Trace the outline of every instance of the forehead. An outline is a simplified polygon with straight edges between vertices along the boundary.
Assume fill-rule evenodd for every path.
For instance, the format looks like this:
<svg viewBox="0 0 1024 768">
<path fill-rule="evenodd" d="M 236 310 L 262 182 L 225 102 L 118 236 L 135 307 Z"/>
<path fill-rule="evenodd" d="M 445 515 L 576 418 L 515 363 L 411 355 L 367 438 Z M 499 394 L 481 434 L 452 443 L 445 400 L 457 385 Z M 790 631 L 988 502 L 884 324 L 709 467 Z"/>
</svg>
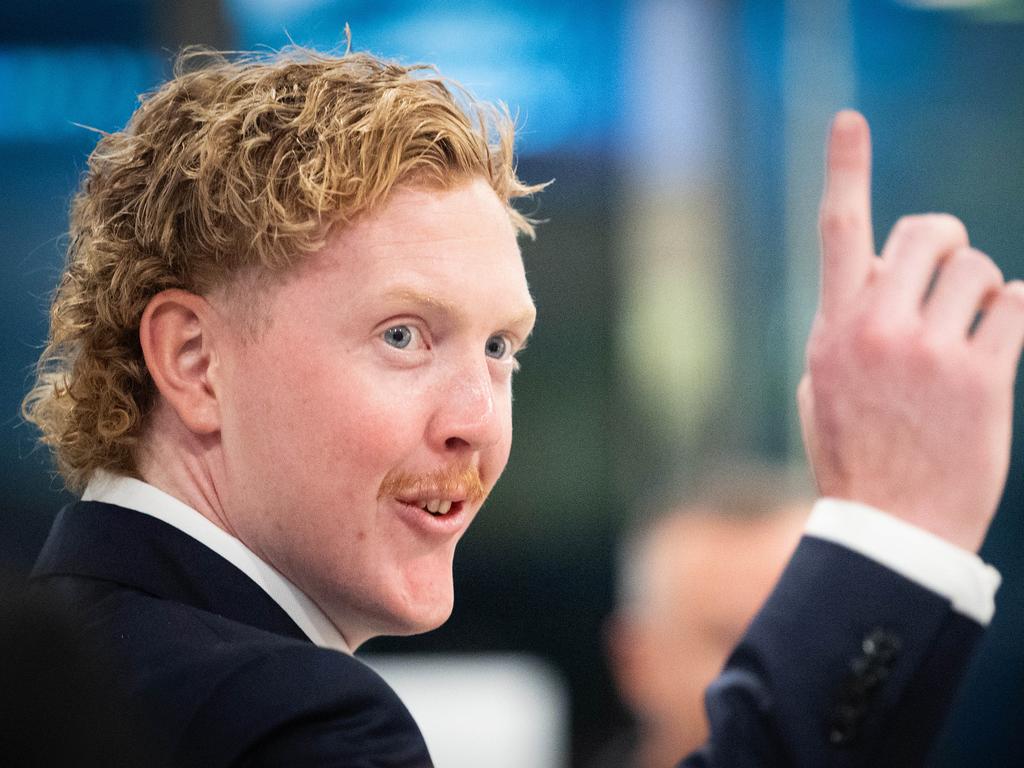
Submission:
<svg viewBox="0 0 1024 768">
<path fill-rule="evenodd" d="M 295 269 L 275 276 L 261 291 L 255 283 L 238 280 L 212 293 L 209 298 L 223 300 L 231 317 L 247 316 L 231 297 L 263 295 L 267 300 L 253 325 L 259 338 L 268 329 L 291 329 L 318 335 L 327 327 L 363 332 L 367 324 L 385 320 L 386 315 L 421 314 L 420 310 L 466 327 L 487 326 L 488 332 L 510 331 L 524 339 L 530 334 L 536 316 L 513 226 L 505 204 L 482 177 L 444 190 L 407 186 L 395 190 L 381 207 L 333 233 L 320 251 L 305 257 Z"/>
<path fill-rule="evenodd" d="M 431 186 L 406 185 L 395 188 L 380 208 L 358 218 L 346 229 L 358 238 L 389 239 L 394 235 L 393 228 L 397 225 L 402 228 L 402 234 L 408 237 L 433 237 L 455 229 L 469 237 L 487 237 L 510 234 L 514 240 L 515 234 L 504 204 L 483 177 L 473 177 L 461 181 L 448 188 L 438 188 Z"/>
<path fill-rule="evenodd" d="M 532 306 L 515 231 L 504 205 L 484 179 L 473 179 L 447 190 L 406 187 L 397 189 L 380 209 L 363 216 L 337 233 L 317 259 L 325 270 L 345 282 L 354 293 L 360 289 L 397 296 L 411 291 L 422 294 L 447 293 L 450 299 L 495 301 L 498 308 L 513 304 Z"/>
<path fill-rule="evenodd" d="M 673 602 L 683 596 L 694 597 L 705 595 L 712 585 L 721 590 L 748 590 L 752 585 L 775 579 L 800 535 L 800 522 L 795 515 L 777 513 L 754 519 L 734 518 L 695 509 L 669 516 L 650 529 L 639 553 L 651 591 Z"/>
</svg>

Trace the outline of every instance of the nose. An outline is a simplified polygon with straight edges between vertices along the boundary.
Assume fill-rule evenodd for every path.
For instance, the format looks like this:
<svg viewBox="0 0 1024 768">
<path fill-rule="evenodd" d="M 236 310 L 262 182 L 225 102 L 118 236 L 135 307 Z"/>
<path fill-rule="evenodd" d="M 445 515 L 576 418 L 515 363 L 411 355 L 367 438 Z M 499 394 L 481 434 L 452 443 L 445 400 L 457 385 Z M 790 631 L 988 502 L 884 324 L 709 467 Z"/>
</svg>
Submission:
<svg viewBox="0 0 1024 768">
<path fill-rule="evenodd" d="M 481 451 L 497 443 L 503 435 L 506 409 L 500 401 L 500 395 L 495 389 L 500 386 L 492 378 L 486 361 L 479 361 L 472 365 L 460 366 L 448 381 L 430 425 L 431 439 L 433 443 L 447 452 L 458 451 Z"/>
</svg>

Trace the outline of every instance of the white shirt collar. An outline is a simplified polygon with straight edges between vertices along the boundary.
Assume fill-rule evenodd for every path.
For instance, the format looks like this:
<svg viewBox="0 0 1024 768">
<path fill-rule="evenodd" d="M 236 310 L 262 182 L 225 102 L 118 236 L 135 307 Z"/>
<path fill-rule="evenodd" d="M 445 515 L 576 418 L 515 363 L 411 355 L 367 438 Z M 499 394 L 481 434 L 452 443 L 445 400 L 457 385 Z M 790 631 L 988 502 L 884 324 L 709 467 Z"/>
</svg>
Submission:
<svg viewBox="0 0 1024 768">
<path fill-rule="evenodd" d="M 279 572 L 256 555 L 239 540 L 216 525 L 196 510 L 154 486 L 137 479 L 116 475 L 101 470 L 94 473 L 81 500 L 102 502 L 133 510 L 156 518 L 176 528 L 204 545 L 231 563 L 248 576 L 274 600 L 306 635 L 318 646 L 350 653 L 347 644 L 339 631 L 316 604 Z"/>
</svg>

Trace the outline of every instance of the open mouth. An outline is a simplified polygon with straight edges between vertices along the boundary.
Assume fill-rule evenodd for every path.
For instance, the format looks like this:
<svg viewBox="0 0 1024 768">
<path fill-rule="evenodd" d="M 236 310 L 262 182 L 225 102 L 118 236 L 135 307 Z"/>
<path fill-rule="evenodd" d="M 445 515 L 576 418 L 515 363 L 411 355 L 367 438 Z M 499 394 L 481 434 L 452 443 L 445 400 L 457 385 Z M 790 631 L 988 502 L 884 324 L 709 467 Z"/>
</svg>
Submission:
<svg viewBox="0 0 1024 768">
<path fill-rule="evenodd" d="M 463 501 L 459 500 L 436 499 L 414 500 L 410 500 L 400 499 L 401 502 L 408 505 L 418 507 L 423 510 L 436 517 L 440 517 L 457 513 L 462 510 Z"/>
</svg>

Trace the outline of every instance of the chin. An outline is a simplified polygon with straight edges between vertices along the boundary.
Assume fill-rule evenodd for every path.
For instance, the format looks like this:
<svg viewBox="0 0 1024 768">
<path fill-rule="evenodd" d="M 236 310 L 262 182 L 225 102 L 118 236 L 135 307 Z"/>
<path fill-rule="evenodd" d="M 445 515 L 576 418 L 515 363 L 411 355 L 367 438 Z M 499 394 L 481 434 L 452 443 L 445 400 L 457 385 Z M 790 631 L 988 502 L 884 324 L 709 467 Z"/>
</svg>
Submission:
<svg viewBox="0 0 1024 768">
<path fill-rule="evenodd" d="M 389 613 L 376 617 L 372 622 L 369 637 L 401 637 L 417 635 L 432 631 L 443 625 L 451 615 L 452 607 L 450 603 L 445 609 L 418 612 L 414 615 Z"/>
<path fill-rule="evenodd" d="M 392 636 L 409 636 L 421 634 L 432 631 L 439 628 L 447 621 L 451 614 L 450 606 L 448 609 L 428 617 L 416 617 L 415 619 L 396 624 L 390 632 L 381 633 Z"/>
<path fill-rule="evenodd" d="M 415 610 L 408 614 L 404 623 L 406 630 L 403 634 L 418 634 L 428 632 L 441 627 L 452 615 L 454 601 L 452 592 L 450 590 L 446 596 L 438 597 L 415 606 Z"/>
<path fill-rule="evenodd" d="M 454 592 L 450 571 L 443 583 L 432 582 L 427 588 L 412 589 L 406 592 L 397 599 L 387 617 L 392 628 L 385 634 L 399 636 L 406 636 L 424 633 L 436 629 L 445 623 L 452 613 L 454 602 Z"/>
</svg>

